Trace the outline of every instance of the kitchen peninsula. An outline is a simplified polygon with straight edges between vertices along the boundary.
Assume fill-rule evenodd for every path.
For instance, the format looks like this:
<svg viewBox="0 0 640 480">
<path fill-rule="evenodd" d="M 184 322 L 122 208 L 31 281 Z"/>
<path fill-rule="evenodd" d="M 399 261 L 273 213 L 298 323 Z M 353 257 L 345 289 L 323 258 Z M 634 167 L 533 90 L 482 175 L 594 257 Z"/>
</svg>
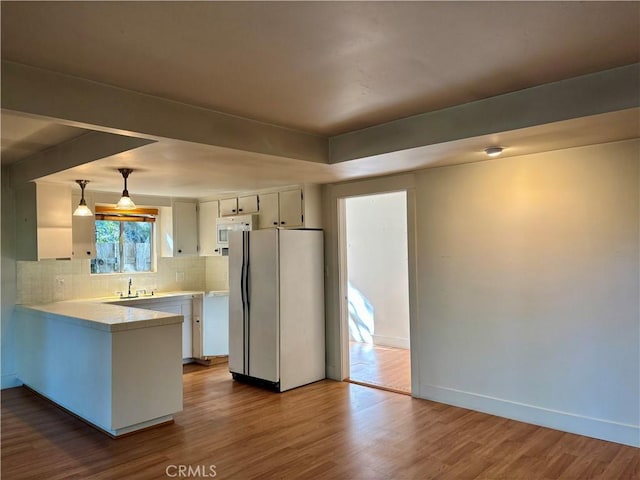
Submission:
<svg viewBox="0 0 640 480">
<path fill-rule="evenodd" d="M 182 410 L 182 364 L 181 333 L 183 317 L 179 315 L 109 304 L 85 301 L 87 302 L 62 302 L 31 306 L 16 306 L 15 316 L 17 353 L 17 377 L 28 387 L 101 430 L 114 437 L 173 421 L 173 414 Z"/>
</svg>

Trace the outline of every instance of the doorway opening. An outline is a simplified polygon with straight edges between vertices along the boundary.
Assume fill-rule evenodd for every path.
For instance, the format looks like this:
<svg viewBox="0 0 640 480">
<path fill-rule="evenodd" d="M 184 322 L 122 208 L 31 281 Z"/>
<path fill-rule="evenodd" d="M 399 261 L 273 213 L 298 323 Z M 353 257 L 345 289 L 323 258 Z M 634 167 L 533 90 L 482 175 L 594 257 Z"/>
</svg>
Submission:
<svg viewBox="0 0 640 480">
<path fill-rule="evenodd" d="M 347 328 L 349 374 L 348 381 L 411 395 L 410 330 L 407 213 L 407 191 L 396 192 L 345 198 L 343 203 L 344 235 L 342 235 L 342 249 L 344 253 L 343 276 L 346 281 L 346 309 L 343 321 L 348 323 Z"/>
</svg>

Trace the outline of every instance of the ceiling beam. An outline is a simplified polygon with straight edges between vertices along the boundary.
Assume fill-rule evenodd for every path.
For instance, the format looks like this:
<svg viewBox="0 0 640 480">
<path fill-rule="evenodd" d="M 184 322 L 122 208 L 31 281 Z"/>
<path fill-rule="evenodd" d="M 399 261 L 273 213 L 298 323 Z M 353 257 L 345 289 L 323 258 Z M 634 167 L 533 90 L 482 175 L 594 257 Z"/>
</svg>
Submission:
<svg viewBox="0 0 640 480">
<path fill-rule="evenodd" d="M 74 126 L 155 139 L 173 139 L 283 157 L 322 163 L 328 163 L 328 142 L 326 138 L 244 118 L 189 105 L 39 68 L 2 60 L 2 107 L 9 110 L 56 119 Z"/>
<path fill-rule="evenodd" d="M 131 137 L 103 132 L 89 132 L 71 140 L 50 148 L 9 165 L 8 172 L 14 186 L 64 170 L 156 142 L 154 140 Z"/>
<path fill-rule="evenodd" d="M 640 63 L 627 66 L 564 80 L 432 112 L 417 115 L 329 138 L 331 164 L 465 139 L 611 112 L 640 107 Z"/>
</svg>

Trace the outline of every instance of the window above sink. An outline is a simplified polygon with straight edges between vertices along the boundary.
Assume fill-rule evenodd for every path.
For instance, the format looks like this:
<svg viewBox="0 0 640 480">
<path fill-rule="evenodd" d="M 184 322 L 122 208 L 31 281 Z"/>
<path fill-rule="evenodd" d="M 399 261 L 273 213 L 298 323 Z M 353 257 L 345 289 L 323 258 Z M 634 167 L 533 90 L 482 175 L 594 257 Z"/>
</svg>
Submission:
<svg viewBox="0 0 640 480">
<path fill-rule="evenodd" d="M 148 272 L 154 271 L 155 261 L 155 243 L 154 239 L 156 234 L 155 223 L 158 213 L 158 209 L 143 208 L 124 211 L 120 211 L 107 207 L 96 206 L 95 224 L 96 256 L 91 261 L 91 273 L 98 274 Z"/>
</svg>

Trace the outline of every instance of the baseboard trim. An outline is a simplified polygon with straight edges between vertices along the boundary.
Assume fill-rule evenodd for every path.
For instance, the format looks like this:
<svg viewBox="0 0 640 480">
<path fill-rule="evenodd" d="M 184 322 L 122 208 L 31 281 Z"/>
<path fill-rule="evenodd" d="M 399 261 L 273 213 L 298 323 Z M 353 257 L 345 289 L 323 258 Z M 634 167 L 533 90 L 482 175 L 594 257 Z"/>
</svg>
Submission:
<svg viewBox="0 0 640 480">
<path fill-rule="evenodd" d="M 118 429 L 112 430 L 102 427 L 92 422 L 70 410 L 51 399 L 47 396 L 23 383 L 23 387 L 47 402 L 91 427 L 113 439 L 117 439 L 135 434 L 145 430 L 156 428 L 167 425 L 173 424 L 174 420 L 172 415 L 166 415 L 161 417 Z"/>
<path fill-rule="evenodd" d="M 16 374 L 7 374 L 1 376 L 0 381 L 0 389 L 4 389 L 18 387 L 24 385 L 18 378 Z"/>
<path fill-rule="evenodd" d="M 425 399 L 482 412 L 554 429 L 636 447 L 640 447 L 640 426 L 626 424 L 564 412 L 464 391 L 434 385 L 420 384 L 418 396 Z"/>
</svg>

